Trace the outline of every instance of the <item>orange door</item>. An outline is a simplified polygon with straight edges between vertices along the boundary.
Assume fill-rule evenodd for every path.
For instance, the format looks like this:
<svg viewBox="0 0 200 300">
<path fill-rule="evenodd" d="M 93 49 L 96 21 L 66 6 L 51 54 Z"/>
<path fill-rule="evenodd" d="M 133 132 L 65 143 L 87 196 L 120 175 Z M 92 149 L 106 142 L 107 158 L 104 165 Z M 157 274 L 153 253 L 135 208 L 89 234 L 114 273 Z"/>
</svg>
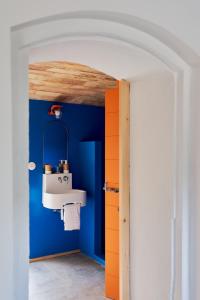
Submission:
<svg viewBox="0 0 200 300">
<path fill-rule="evenodd" d="M 119 194 L 112 191 L 107 191 L 105 194 L 105 199 L 106 203 L 105 208 L 105 234 L 106 238 L 105 253 L 106 264 L 105 273 L 106 293 L 106 297 L 115 300 L 119 300 Z M 117 84 L 117 87 L 113 89 L 106 91 L 105 100 L 105 168 L 105 179 L 107 188 L 119 188 L 119 87 Z"/>
</svg>

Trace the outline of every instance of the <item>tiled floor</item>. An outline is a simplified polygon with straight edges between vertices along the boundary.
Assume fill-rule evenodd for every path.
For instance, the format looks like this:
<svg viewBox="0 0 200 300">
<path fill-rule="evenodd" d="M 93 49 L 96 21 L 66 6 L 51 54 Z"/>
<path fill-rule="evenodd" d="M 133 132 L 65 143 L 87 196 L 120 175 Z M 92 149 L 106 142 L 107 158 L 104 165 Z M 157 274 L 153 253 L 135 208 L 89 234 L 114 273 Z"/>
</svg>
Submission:
<svg viewBox="0 0 200 300">
<path fill-rule="evenodd" d="M 29 300 L 93 300 L 101 300 L 106 299 L 104 296 L 104 269 L 99 265 L 80 254 L 73 254 L 73 255 L 61 257 L 39 262 L 30 263 L 29 297 Z"/>
</svg>

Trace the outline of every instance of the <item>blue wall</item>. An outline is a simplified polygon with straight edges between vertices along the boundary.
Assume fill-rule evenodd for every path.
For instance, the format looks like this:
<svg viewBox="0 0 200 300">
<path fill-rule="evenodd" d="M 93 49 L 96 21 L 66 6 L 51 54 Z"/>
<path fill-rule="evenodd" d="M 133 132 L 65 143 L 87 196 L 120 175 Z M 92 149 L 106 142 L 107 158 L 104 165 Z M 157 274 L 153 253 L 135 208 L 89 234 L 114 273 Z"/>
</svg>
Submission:
<svg viewBox="0 0 200 300">
<path fill-rule="evenodd" d="M 96 260 L 103 263 L 105 251 L 105 223 L 104 219 L 105 205 L 103 188 L 104 176 L 104 164 L 102 163 L 104 160 L 104 153 L 103 148 L 104 146 L 102 142 L 97 142 L 92 141 L 88 142 L 81 142 L 80 152 L 81 158 L 81 188 L 87 191 L 87 205 L 82 209 L 81 218 L 80 243 L 80 248 L 82 252 Z M 84 170 L 87 170 L 87 176 L 84 175 L 86 174 Z"/>
<path fill-rule="evenodd" d="M 81 188 L 83 172 L 80 168 L 83 164 L 84 157 L 81 153 L 80 141 L 100 141 L 104 144 L 104 135 L 105 113 L 104 108 L 91 106 L 67 104 L 62 104 L 63 110 L 62 121 L 55 121 L 54 117 L 48 116 L 48 110 L 51 105 L 56 103 L 45 101 L 30 100 L 29 109 L 30 116 L 29 125 L 29 142 L 30 156 L 29 160 L 35 162 L 37 166 L 35 170 L 29 172 L 30 188 L 30 257 L 33 258 L 72 250 L 80 248 L 80 232 L 76 231 L 68 232 L 64 231 L 63 224 L 58 213 L 55 213 L 51 210 L 47 209 L 42 206 L 42 178 L 43 168 L 42 164 L 43 160 L 43 132 L 46 132 L 44 144 L 45 144 L 44 162 L 52 163 L 55 166 L 58 159 L 65 159 L 66 149 L 66 145 L 63 141 L 64 137 L 63 124 L 67 127 L 69 134 L 69 155 L 70 171 L 73 175 L 73 188 Z M 50 148 L 50 152 L 45 150 Z M 53 147 L 56 143 L 57 147 Z M 85 172 L 88 170 L 85 167 Z"/>
</svg>

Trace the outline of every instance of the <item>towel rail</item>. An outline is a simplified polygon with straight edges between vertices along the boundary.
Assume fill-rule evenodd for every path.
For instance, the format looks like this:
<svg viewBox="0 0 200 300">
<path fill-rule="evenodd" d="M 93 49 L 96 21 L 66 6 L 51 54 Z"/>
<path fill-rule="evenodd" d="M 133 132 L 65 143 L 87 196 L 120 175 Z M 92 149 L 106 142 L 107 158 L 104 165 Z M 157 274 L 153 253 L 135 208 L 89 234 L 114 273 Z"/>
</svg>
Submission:
<svg viewBox="0 0 200 300">
<path fill-rule="evenodd" d="M 63 205 L 63 208 L 68 205 L 80 204 L 81 206 L 81 203 L 77 202 L 76 203 L 72 202 L 73 203 L 67 203 Z"/>
</svg>

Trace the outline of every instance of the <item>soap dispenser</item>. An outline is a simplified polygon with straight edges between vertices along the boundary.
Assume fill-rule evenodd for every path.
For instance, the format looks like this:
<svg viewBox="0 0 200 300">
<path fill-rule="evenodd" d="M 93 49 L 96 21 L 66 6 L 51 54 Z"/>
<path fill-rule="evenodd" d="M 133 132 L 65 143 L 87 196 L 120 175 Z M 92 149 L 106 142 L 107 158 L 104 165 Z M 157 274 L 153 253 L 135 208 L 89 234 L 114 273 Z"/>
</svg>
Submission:
<svg viewBox="0 0 200 300">
<path fill-rule="evenodd" d="M 63 170 L 64 160 L 60 160 L 58 167 L 58 173 L 63 173 Z"/>
</svg>

